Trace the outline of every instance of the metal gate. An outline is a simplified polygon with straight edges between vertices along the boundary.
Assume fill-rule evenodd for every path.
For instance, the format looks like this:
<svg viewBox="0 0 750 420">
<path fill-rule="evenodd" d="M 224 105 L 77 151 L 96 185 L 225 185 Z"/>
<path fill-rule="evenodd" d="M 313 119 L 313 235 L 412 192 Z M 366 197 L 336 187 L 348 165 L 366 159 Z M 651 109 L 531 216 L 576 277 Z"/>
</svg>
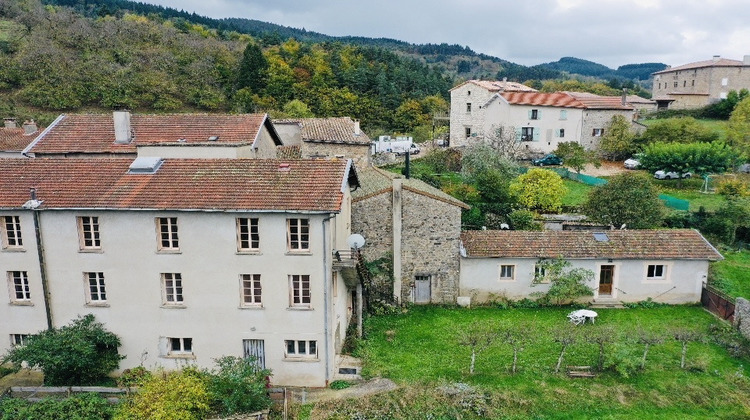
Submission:
<svg viewBox="0 0 750 420">
<path fill-rule="evenodd" d="M 243 352 L 244 358 L 248 358 L 253 357 L 255 360 L 259 368 L 265 369 L 265 361 L 264 340 L 254 339 L 243 339 Z"/>
</svg>

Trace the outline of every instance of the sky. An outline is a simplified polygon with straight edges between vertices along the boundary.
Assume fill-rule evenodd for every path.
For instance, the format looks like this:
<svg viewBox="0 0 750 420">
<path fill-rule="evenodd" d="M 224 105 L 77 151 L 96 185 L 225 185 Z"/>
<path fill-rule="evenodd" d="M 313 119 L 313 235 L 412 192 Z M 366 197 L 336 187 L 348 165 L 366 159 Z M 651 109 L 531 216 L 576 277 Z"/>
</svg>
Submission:
<svg viewBox="0 0 750 420">
<path fill-rule="evenodd" d="M 750 54 L 750 6 L 747 0 L 402 0 L 139 0 L 214 18 L 235 17 L 253 19 L 335 36 L 383 37 L 419 44 L 458 44 L 476 51 L 524 65 L 532 65 L 550 62 L 569 56 L 590 60 L 614 68 L 625 64 L 659 62 L 674 66 L 711 59 L 715 55 L 738 60 Z"/>
</svg>

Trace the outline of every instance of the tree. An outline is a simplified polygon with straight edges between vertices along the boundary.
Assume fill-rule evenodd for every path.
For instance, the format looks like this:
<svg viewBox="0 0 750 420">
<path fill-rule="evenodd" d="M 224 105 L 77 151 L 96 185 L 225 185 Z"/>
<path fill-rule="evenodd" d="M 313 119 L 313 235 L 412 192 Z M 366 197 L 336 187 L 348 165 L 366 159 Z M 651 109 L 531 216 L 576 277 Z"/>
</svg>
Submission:
<svg viewBox="0 0 750 420">
<path fill-rule="evenodd" d="M 743 152 L 747 155 L 750 155 L 750 97 L 747 97 L 739 102 L 732 113 L 729 119 L 727 134 L 728 136 L 729 144 Z"/>
<path fill-rule="evenodd" d="M 516 127 L 508 126 L 492 126 L 491 132 L 484 134 L 484 143 L 491 147 L 493 149 L 502 157 L 508 159 L 517 160 L 524 155 L 524 148 L 522 143 L 516 139 Z"/>
<path fill-rule="evenodd" d="M 571 323 L 567 323 L 562 327 L 554 331 L 553 332 L 553 341 L 561 345 L 560 353 L 555 368 L 555 373 L 559 373 L 559 371 L 563 361 L 565 353 L 568 347 L 576 342 L 578 338 L 578 332 Z"/>
<path fill-rule="evenodd" d="M 314 115 L 306 104 L 298 99 L 294 99 L 283 106 L 283 111 L 288 117 L 293 118 L 310 118 L 314 117 Z"/>
<path fill-rule="evenodd" d="M 688 345 L 689 342 L 700 342 L 704 341 L 704 336 L 699 332 L 691 329 L 685 328 L 675 328 L 671 334 L 675 341 L 678 341 L 681 345 L 682 350 L 681 351 L 680 367 L 683 369 L 685 368 L 685 364 Z"/>
<path fill-rule="evenodd" d="M 87 314 L 58 329 L 50 329 L 31 336 L 24 346 L 13 347 L 2 360 L 13 364 L 15 369 L 20 369 L 23 361 L 33 368 L 40 368 L 44 375 L 45 385 L 93 385 L 105 378 L 108 373 L 118 368 L 123 356 L 119 355 L 117 350 L 120 345 L 120 339 L 114 334 L 105 330 L 103 324 L 96 321 L 94 315 Z"/>
<path fill-rule="evenodd" d="M 535 221 L 535 216 L 533 212 L 523 209 L 519 209 L 511 212 L 508 216 L 510 227 L 514 230 L 520 230 L 539 231 L 543 230 L 543 223 Z"/>
<path fill-rule="evenodd" d="M 552 302 L 559 306 L 573 301 L 580 297 L 593 295 L 593 289 L 586 284 L 594 282 L 595 277 L 593 271 L 578 267 L 579 268 L 568 269 L 572 264 L 561 257 L 553 260 L 540 260 L 537 264 L 537 268 L 534 279 L 532 281 L 532 286 L 543 284 L 551 284 L 547 292 L 535 292 L 534 294 L 540 296 L 540 300 L 547 302 Z"/>
<path fill-rule="evenodd" d="M 471 352 L 470 366 L 469 370 L 470 374 L 474 373 L 476 357 L 477 355 L 487 349 L 492 344 L 496 337 L 496 333 L 491 329 L 489 325 L 481 323 L 474 323 L 460 330 L 457 334 L 457 341 L 459 345 L 465 346 L 470 348 Z"/>
<path fill-rule="evenodd" d="M 649 331 L 638 328 L 637 337 L 637 342 L 644 345 L 644 351 L 642 357 L 640 366 L 641 370 L 645 369 L 646 362 L 648 353 L 651 346 L 663 343 L 664 339 L 662 335 Z"/>
<path fill-rule="evenodd" d="M 608 344 L 610 344 L 614 342 L 616 338 L 615 330 L 610 326 L 605 326 L 594 329 L 588 330 L 584 336 L 585 340 L 598 346 L 598 357 L 597 370 L 602 371 L 605 359 L 605 350 Z"/>
<path fill-rule="evenodd" d="M 243 56 L 240 62 L 237 76 L 236 91 L 245 88 L 249 88 L 253 93 L 260 94 L 265 87 L 268 74 L 269 64 L 259 46 L 254 43 L 249 43 L 243 52 Z"/>
<path fill-rule="evenodd" d="M 623 225 L 632 229 L 648 229 L 660 226 L 663 220 L 665 209 L 659 197 L 659 193 L 648 177 L 634 173 L 626 173 L 616 175 L 610 178 L 608 183 L 596 187 L 589 192 L 587 199 L 582 206 L 582 212 L 595 221 L 619 228 Z"/>
<path fill-rule="evenodd" d="M 601 165 L 598 155 L 595 151 L 588 151 L 578 142 L 571 141 L 559 143 L 554 153 L 556 155 L 563 159 L 565 165 L 570 167 L 580 174 L 581 170 L 589 163 L 593 164 L 598 169 Z"/>
<path fill-rule="evenodd" d="M 656 143 L 645 146 L 640 161 L 640 166 L 650 171 L 663 170 L 667 172 L 677 172 L 681 181 L 683 173 L 692 172 L 701 176 L 714 173 L 722 173 L 733 166 L 740 156 L 735 150 L 720 141 L 710 143 Z"/>
<path fill-rule="evenodd" d="M 710 142 L 718 140 L 719 133 L 701 124 L 692 117 L 682 117 L 678 118 L 671 118 L 655 121 L 641 136 L 641 142 L 648 144 L 658 142 L 670 143 L 671 142 L 691 143 L 698 142 Z"/>
<path fill-rule="evenodd" d="M 550 170 L 534 168 L 512 181 L 509 187 L 511 194 L 516 197 L 519 204 L 531 210 L 536 210 L 544 212 L 559 212 L 562 206 L 562 199 L 567 191 L 561 177 L 556 173 Z"/>
<path fill-rule="evenodd" d="M 637 146 L 635 140 L 636 136 L 631 129 L 631 124 L 623 115 L 614 115 L 605 131 L 605 133 L 599 143 L 599 151 L 604 158 L 611 161 L 624 159 L 633 154 L 636 150 Z"/>
<path fill-rule="evenodd" d="M 518 354 L 524 350 L 524 346 L 530 341 L 531 336 L 529 333 L 531 330 L 531 325 L 524 323 L 515 323 L 514 325 L 506 327 L 500 329 L 499 336 L 500 340 L 511 346 L 513 353 L 511 372 L 515 374 L 517 370 Z"/>
<path fill-rule="evenodd" d="M 211 395 L 212 405 L 221 416 L 228 416 L 239 413 L 249 413 L 270 407 L 271 400 L 267 392 L 267 378 L 272 373 L 267 369 L 261 369 L 254 359 L 226 356 L 215 360 L 219 369 L 208 372 L 208 390 Z"/>
</svg>

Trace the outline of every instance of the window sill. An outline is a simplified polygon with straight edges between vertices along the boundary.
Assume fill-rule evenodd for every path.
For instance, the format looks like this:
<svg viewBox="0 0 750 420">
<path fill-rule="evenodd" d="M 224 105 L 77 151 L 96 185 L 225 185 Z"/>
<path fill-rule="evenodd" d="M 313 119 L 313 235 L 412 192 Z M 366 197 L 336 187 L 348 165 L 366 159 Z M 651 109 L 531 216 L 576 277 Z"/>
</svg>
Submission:
<svg viewBox="0 0 750 420">
<path fill-rule="evenodd" d="M 645 284 L 670 284 L 672 283 L 670 279 L 644 279 L 642 283 Z"/>
<path fill-rule="evenodd" d="M 288 356 L 281 360 L 284 362 L 296 362 L 316 363 L 321 362 L 319 361 L 321 360 L 316 357 L 315 358 L 309 357 L 288 357 Z"/>
<path fill-rule="evenodd" d="M 157 254 L 180 254 L 182 253 L 181 250 L 177 249 L 172 250 L 170 249 L 159 249 L 158 251 L 157 249 Z"/>
<path fill-rule="evenodd" d="M 308 256 L 312 255 L 312 252 L 308 250 L 298 251 L 291 251 L 289 250 L 284 254 L 290 256 L 295 255 L 299 255 Z"/>
<path fill-rule="evenodd" d="M 499 278 L 499 281 L 502 282 L 514 282 L 517 281 L 513 278 Z"/>
<path fill-rule="evenodd" d="M 163 304 L 162 303 L 161 308 L 166 309 L 186 309 L 187 307 L 186 305 L 182 304 Z"/>
<path fill-rule="evenodd" d="M 186 353 L 182 354 L 178 353 L 173 353 L 175 354 L 170 354 L 159 356 L 166 359 L 186 359 L 195 360 L 196 358 L 195 354 L 193 353 Z"/>
<path fill-rule="evenodd" d="M 245 310 L 261 310 L 266 309 L 261 305 L 247 305 L 245 306 L 239 306 L 238 309 Z"/>
<path fill-rule="evenodd" d="M 84 249 L 79 249 L 79 253 L 93 253 L 102 254 L 104 251 L 100 248 L 82 248 Z"/>
<path fill-rule="evenodd" d="M 110 307 L 110 304 L 108 303 L 103 303 L 105 302 L 99 303 L 89 302 L 84 306 L 89 307 Z"/>
<path fill-rule="evenodd" d="M 310 307 L 288 307 L 287 310 L 292 311 L 311 311 L 315 309 L 311 307 Z"/>
<path fill-rule="evenodd" d="M 25 248 L 19 247 L 6 247 L 1 249 L 4 252 L 26 252 Z"/>
<path fill-rule="evenodd" d="M 235 253 L 238 255 L 262 255 L 262 254 L 260 250 L 239 250 Z"/>
<path fill-rule="evenodd" d="M 33 302 L 29 301 L 11 301 L 9 304 L 13 306 L 34 306 Z"/>
</svg>

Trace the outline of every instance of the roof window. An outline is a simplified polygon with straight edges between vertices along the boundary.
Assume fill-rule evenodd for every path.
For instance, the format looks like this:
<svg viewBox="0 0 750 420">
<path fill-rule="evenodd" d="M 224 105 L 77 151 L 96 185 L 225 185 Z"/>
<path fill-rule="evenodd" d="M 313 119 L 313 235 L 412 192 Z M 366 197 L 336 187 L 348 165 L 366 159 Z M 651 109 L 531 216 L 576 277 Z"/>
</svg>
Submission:
<svg viewBox="0 0 750 420">
<path fill-rule="evenodd" d="M 159 157 L 137 157 L 129 167 L 128 173 L 135 174 L 152 174 L 156 172 L 160 167 L 164 161 Z"/>
<path fill-rule="evenodd" d="M 607 242 L 610 240 L 609 239 L 606 233 L 598 232 L 597 233 L 593 233 L 594 239 L 599 242 Z"/>
</svg>

